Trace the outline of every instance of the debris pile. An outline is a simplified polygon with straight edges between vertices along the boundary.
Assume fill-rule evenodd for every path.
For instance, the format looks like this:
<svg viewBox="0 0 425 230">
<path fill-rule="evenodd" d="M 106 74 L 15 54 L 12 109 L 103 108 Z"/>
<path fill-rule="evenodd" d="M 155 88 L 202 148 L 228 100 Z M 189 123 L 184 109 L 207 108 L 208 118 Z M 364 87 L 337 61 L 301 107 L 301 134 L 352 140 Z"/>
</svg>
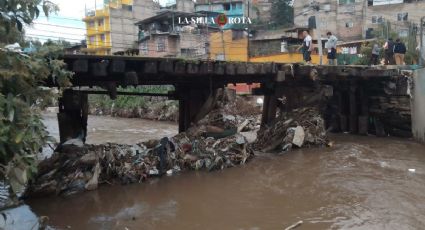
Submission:
<svg viewBox="0 0 425 230">
<path fill-rule="evenodd" d="M 63 145 L 60 152 L 55 152 L 52 157 L 43 161 L 39 165 L 39 175 L 32 184 L 28 187 L 27 196 L 37 196 L 51 194 L 69 195 L 86 190 L 93 190 L 97 188 L 98 184 L 118 182 L 125 184 L 140 182 L 152 176 L 170 175 L 183 170 L 216 170 L 243 164 L 253 156 L 247 144 L 246 138 L 239 134 L 232 135 L 221 139 L 215 139 L 211 137 L 189 137 L 184 132 L 170 139 L 164 138 L 159 141 L 151 141 L 134 145 L 107 144 L 101 145 L 85 145 L 81 147 L 74 145 Z"/>
<path fill-rule="evenodd" d="M 261 107 L 253 104 L 251 99 L 238 96 L 234 90 L 225 90 L 217 93 L 214 104 L 215 104 L 214 108 L 193 126 L 188 132 L 195 136 L 201 133 L 205 133 L 214 137 L 218 137 L 213 133 L 219 133 L 225 136 L 231 135 L 238 132 L 244 132 L 259 129 L 261 121 Z M 195 129 L 196 133 L 192 133 Z"/>
<path fill-rule="evenodd" d="M 312 107 L 304 107 L 306 108 L 295 109 L 290 112 L 281 114 L 271 126 L 262 128 L 257 132 L 257 139 L 253 144 L 253 148 L 256 150 L 266 152 L 276 150 L 286 151 L 291 149 L 294 146 L 298 147 L 318 145 L 325 145 L 328 143 L 324 121 L 317 109 Z"/>
<path fill-rule="evenodd" d="M 51 158 L 42 161 L 39 165 L 38 175 L 28 188 L 25 196 L 41 196 L 49 194 L 68 195 L 87 190 L 95 190 L 99 184 L 120 182 L 124 184 L 141 182 L 150 177 L 175 174 L 180 171 L 191 170 L 218 170 L 243 164 L 253 157 L 253 152 L 246 138 L 240 132 L 259 128 L 260 118 L 251 104 L 248 114 L 239 114 L 242 110 L 235 107 L 246 107 L 246 101 L 237 98 L 235 93 L 230 91 L 220 91 L 215 97 L 205 115 L 194 124 L 186 131 L 171 138 L 164 137 L 160 140 L 153 140 L 133 145 L 114 144 L 110 143 L 99 145 L 85 145 L 78 139 L 69 140 L 60 146 Z"/>
<path fill-rule="evenodd" d="M 165 137 L 160 140 L 153 140 L 133 145 L 125 145 L 108 143 L 101 145 L 85 145 L 80 141 L 69 140 L 59 147 L 52 157 L 43 161 L 39 165 L 38 175 L 28 188 L 25 196 L 41 196 L 49 194 L 68 195 L 87 190 L 95 190 L 99 184 L 119 182 L 124 184 L 141 182 L 150 177 L 166 175 L 171 175 L 183 170 L 218 170 L 243 164 L 253 156 L 253 152 L 244 136 L 239 133 L 243 129 L 254 127 L 258 121 L 255 117 L 247 119 L 235 114 L 229 114 L 230 108 L 220 102 L 202 119 L 194 125 L 187 131 L 170 138 Z"/>
</svg>

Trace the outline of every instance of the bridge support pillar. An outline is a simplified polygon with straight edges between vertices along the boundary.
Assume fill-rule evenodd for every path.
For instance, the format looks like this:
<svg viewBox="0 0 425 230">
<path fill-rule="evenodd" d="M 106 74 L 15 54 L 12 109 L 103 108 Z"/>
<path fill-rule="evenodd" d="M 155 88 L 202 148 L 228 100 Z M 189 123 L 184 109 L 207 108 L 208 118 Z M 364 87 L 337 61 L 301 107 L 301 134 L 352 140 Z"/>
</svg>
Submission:
<svg viewBox="0 0 425 230">
<path fill-rule="evenodd" d="M 271 91 L 270 93 L 265 95 L 264 98 L 262 116 L 261 126 L 272 124 L 276 118 L 276 114 L 278 105 L 278 98 L 283 96 L 284 88 L 283 84 L 278 83 Z M 266 92 L 270 90 L 269 88 L 269 90 L 265 90 Z"/>
<path fill-rule="evenodd" d="M 215 94 L 216 96 L 216 89 L 211 93 L 211 89 L 196 89 L 185 87 L 178 87 L 177 92 L 179 99 L 179 132 L 184 132 L 190 127 L 192 123 L 196 122 L 207 114 L 213 105 Z"/>
<path fill-rule="evenodd" d="M 359 90 L 360 104 L 360 114 L 358 122 L 358 133 L 362 135 L 367 135 L 369 127 L 369 109 L 368 96 L 364 86 L 363 85 L 357 90 Z"/>
<path fill-rule="evenodd" d="M 62 96 L 59 100 L 59 113 L 57 114 L 59 127 L 60 143 L 66 142 L 67 140 L 75 138 L 80 138 L 85 142 L 87 134 L 88 103 L 88 95 L 86 94 L 77 92 L 70 89 L 64 91 Z"/>
<path fill-rule="evenodd" d="M 355 82 L 351 82 L 350 86 L 349 87 L 349 109 L 350 113 L 349 120 L 349 131 L 354 134 L 358 133 L 358 116 L 357 97 L 357 85 Z"/>
</svg>

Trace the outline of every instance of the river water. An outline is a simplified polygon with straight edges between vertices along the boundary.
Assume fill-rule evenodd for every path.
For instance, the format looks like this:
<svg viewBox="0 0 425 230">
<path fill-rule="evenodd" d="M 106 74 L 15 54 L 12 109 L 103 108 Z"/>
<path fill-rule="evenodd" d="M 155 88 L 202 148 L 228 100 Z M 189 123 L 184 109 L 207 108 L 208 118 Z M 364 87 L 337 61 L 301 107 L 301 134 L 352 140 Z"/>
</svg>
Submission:
<svg viewBox="0 0 425 230">
<path fill-rule="evenodd" d="M 234 229 L 239 230 L 282 229 L 298 221 L 304 221 L 298 229 L 425 229 L 425 146 L 407 139 L 382 138 L 346 135 L 331 135 L 335 143 L 332 148 L 322 148 L 300 149 L 279 155 L 267 154 L 257 156 L 246 165 L 217 172 L 188 172 L 177 175 L 149 180 L 147 183 L 128 185 L 103 185 L 98 190 L 67 197 L 47 197 L 25 201 L 38 216 L 48 216 L 50 225 L 59 229 L 166 229 L 180 230 L 201 229 Z M 134 143 L 148 139 L 174 135 L 177 129 L 174 124 L 141 120 L 103 117 L 89 117 L 89 142 L 94 143 L 108 142 Z M 55 117 L 48 115 L 45 121 L 50 130 L 54 130 L 56 123 Z"/>
</svg>

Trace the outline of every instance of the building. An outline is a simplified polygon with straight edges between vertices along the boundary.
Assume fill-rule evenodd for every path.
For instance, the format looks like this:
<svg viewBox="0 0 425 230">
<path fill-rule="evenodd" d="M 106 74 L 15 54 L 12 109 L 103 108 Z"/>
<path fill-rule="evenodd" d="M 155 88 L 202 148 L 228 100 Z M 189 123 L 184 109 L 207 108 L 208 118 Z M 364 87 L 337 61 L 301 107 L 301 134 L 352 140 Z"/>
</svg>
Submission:
<svg viewBox="0 0 425 230">
<path fill-rule="evenodd" d="M 216 60 L 237 61 L 248 61 L 248 37 L 246 31 L 242 30 L 228 29 L 230 30 L 224 30 L 217 32 L 210 33 L 209 37 L 210 53 L 210 59 Z"/>
<path fill-rule="evenodd" d="M 353 41 L 345 42 L 341 42 L 337 44 L 337 63 L 340 65 L 350 65 L 358 63 L 358 62 L 361 57 L 361 52 L 363 47 L 367 46 L 371 43 L 374 43 L 378 40 L 374 38 L 370 39 L 354 40 Z"/>
<path fill-rule="evenodd" d="M 85 41 L 83 41 L 83 42 L 71 45 L 70 47 L 66 47 L 64 48 L 65 54 L 86 54 L 82 51 L 85 50 L 87 47 Z"/>
<path fill-rule="evenodd" d="M 161 7 L 161 9 L 168 10 L 173 10 L 182 12 L 193 13 L 195 10 L 195 3 L 191 0 L 175 0 L 177 1 L 173 4 L 167 5 L 165 7 Z"/>
<path fill-rule="evenodd" d="M 302 36 L 302 32 L 310 29 L 303 27 L 295 27 L 286 29 L 265 31 L 255 31 L 253 37 L 249 41 L 249 61 L 254 62 L 279 62 L 286 63 L 303 62 L 303 57 L 300 51 L 296 51 L 302 44 L 303 41 Z M 317 39 L 313 39 L 313 45 L 315 48 L 312 54 L 312 63 L 316 64 L 320 64 L 320 58 L 317 46 L 318 42 Z M 322 63 L 327 63 L 326 55 L 323 55 L 322 59 Z M 310 34 L 315 38 L 314 30 L 310 30 Z M 321 42 L 325 44 L 325 39 Z"/>
<path fill-rule="evenodd" d="M 159 4 L 151 0 L 105 0 L 103 9 L 89 10 L 86 13 L 86 17 L 82 20 L 86 23 L 87 37 L 87 48 L 85 51 L 89 54 L 112 54 L 118 52 L 123 51 L 137 47 L 138 28 L 133 24 L 136 22 L 152 16 L 159 10 Z"/>
<path fill-rule="evenodd" d="M 233 20 L 235 18 L 241 18 L 248 15 L 248 8 L 246 3 L 242 0 L 229 1 L 227 0 L 198 0 L 195 5 L 195 12 L 209 12 L 209 15 L 213 15 L 213 13 L 220 14 L 225 14 L 229 20 Z M 229 29 L 235 26 L 237 24 L 233 24 L 227 23 L 222 29 Z M 250 15 L 251 19 L 254 15 Z"/>
<path fill-rule="evenodd" d="M 176 57 L 197 58 L 206 59 L 208 56 L 208 33 L 215 30 L 215 31 L 219 30 L 206 26 L 208 25 L 186 23 L 185 19 L 189 19 L 192 17 L 201 17 L 203 16 L 194 13 L 190 13 L 171 10 L 164 10 L 156 15 L 136 23 L 139 29 L 138 46 L 140 51 L 140 55 L 152 57 Z"/>
<path fill-rule="evenodd" d="M 420 24 L 420 18 L 425 16 L 425 0 L 384 0 L 369 0 L 367 10 L 367 20 L 366 18 L 365 28 L 370 38 L 373 34 L 372 31 L 376 31 L 381 24 L 389 23 L 392 31 L 397 31 L 399 37 L 408 37 L 410 28 L 418 28 Z"/>
<path fill-rule="evenodd" d="M 372 38 L 375 31 L 382 25 L 389 23 L 392 30 L 397 32 L 399 37 L 407 37 L 411 29 L 419 26 L 420 19 L 425 13 L 420 9 L 425 9 L 425 0 L 340 0 L 336 1 L 326 0 L 318 0 L 319 11 L 314 10 L 310 0 L 298 0 L 294 2 L 294 11 L 295 15 L 294 20 L 295 25 L 300 26 L 309 26 L 309 18 L 315 16 L 317 20 L 316 26 L 320 29 L 323 37 L 326 31 L 332 31 L 340 40 L 347 41 Z"/>
<path fill-rule="evenodd" d="M 256 15 L 255 16 L 259 21 L 264 22 L 269 22 L 271 19 L 272 1 L 270 0 L 252 0 L 252 6 L 253 4 L 252 11 L 252 15 Z"/>
<path fill-rule="evenodd" d="M 367 0 L 324 0 L 317 0 L 318 6 L 315 10 L 310 0 L 298 0 L 294 2 L 294 24 L 297 26 L 309 27 L 309 20 L 313 15 L 316 19 L 316 26 L 321 32 L 322 37 L 325 37 L 327 31 L 331 31 L 341 40 L 350 41 L 348 40 L 362 39 L 363 27 L 366 17 Z"/>
</svg>

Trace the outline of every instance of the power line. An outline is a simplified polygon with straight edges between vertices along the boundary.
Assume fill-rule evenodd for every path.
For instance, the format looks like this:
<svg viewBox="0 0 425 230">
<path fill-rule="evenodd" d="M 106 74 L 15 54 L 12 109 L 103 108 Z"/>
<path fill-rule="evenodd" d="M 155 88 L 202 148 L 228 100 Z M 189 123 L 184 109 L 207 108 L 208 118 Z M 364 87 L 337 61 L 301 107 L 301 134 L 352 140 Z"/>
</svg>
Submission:
<svg viewBox="0 0 425 230">
<path fill-rule="evenodd" d="M 68 26 L 56 25 L 40 23 L 37 24 L 39 24 L 57 27 L 62 28 L 81 29 L 83 28 L 81 28 Z M 247 47 L 243 45 L 239 45 L 232 43 L 234 42 L 225 42 L 225 44 L 228 44 L 233 45 L 234 48 L 240 47 L 241 48 Z M 128 33 L 111 32 L 109 31 L 101 32 L 97 30 L 100 34 L 102 33 L 106 33 L 128 35 Z M 209 36 L 211 35 L 204 34 L 198 33 L 200 34 L 193 34 L 191 35 L 199 36 L 200 38 Z M 196 39 L 186 38 L 186 41 L 200 42 L 198 41 L 200 40 Z M 70 35 L 80 36 L 80 34 L 65 33 L 61 33 L 61 34 Z M 49 32 L 53 32 L 55 31 L 41 30 L 41 29 L 39 31 Z M 83 35 L 86 37 L 95 36 L 95 33 L 94 35 L 87 36 L 89 35 Z M 135 37 L 137 36 L 136 34 Z M 54 37 L 56 36 L 51 36 Z M 63 37 L 65 36 L 60 36 Z M 70 38 L 73 39 L 75 38 Z M 84 28 L 83 30 L 85 30 Z M 33 35 L 35 35 L 34 33 Z M 135 40 L 134 42 L 136 42 Z"/>
<path fill-rule="evenodd" d="M 52 36 L 38 35 L 28 34 L 28 37 L 33 38 L 38 38 L 43 37 L 43 39 L 65 39 L 65 38 L 58 36 L 59 37 Z M 114 48 L 119 48 L 128 49 L 131 44 L 123 43 L 112 43 L 114 44 Z M 90 46 L 96 49 L 98 48 L 102 48 L 109 49 L 112 47 L 107 47 L 104 45 L 91 44 Z M 151 49 L 148 47 L 147 49 L 143 49 L 148 52 L 151 51 L 158 52 L 158 50 L 156 49 Z M 234 56 L 238 57 L 241 55 L 237 54 L 229 54 L 225 56 L 229 56 L 234 57 Z M 167 53 L 172 54 L 178 54 L 178 52 L 174 52 L 166 51 Z M 70 40 L 79 41 L 78 39 L 68 39 Z M 200 54 L 197 56 L 202 56 L 207 54 Z M 245 47 L 241 47 L 241 49 L 246 49 L 246 45 Z M 142 49 L 138 49 L 141 50 L 143 54 L 143 50 Z M 218 48 L 222 48 L 221 45 L 220 47 L 216 47 Z"/>
</svg>

